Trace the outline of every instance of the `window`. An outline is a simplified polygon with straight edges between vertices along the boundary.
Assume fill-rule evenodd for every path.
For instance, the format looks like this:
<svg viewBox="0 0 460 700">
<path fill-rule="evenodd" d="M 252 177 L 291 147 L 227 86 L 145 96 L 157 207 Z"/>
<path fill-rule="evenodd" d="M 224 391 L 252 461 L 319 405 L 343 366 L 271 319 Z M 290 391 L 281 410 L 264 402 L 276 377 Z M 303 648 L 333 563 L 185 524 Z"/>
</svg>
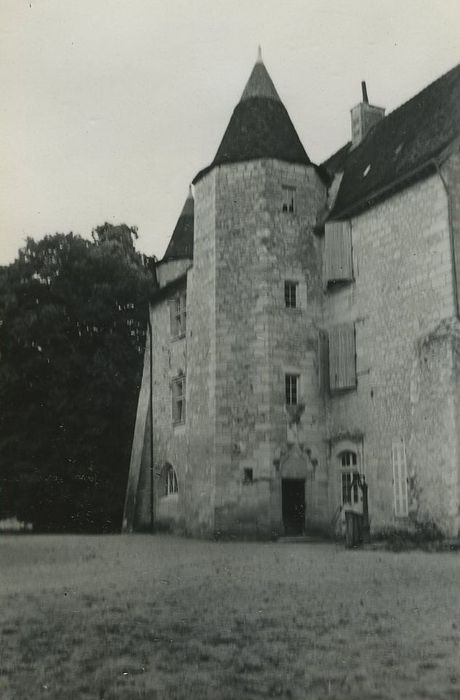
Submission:
<svg viewBox="0 0 460 700">
<path fill-rule="evenodd" d="M 295 193 L 296 191 L 294 187 L 284 186 L 282 188 L 282 212 L 287 213 L 295 213 Z"/>
<path fill-rule="evenodd" d="M 327 287 L 338 282 L 348 282 L 353 280 L 351 226 L 350 222 L 346 221 L 339 221 L 335 222 L 328 222 L 325 227 L 324 273 L 325 277 L 324 281 Z"/>
<path fill-rule="evenodd" d="M 321 394 L 325 395 L 329 393 L 329 344 L 328 333 L 324 330 L 319 330 L 318 335 L 318 381 Z"/>
<path fill-rule="evenodd" d="M 342 324 L 332 327 L 329 331 L 329 383 L 331 391 L 338 391 L 352 389 L 356 387 L 356 362 L 355 333 L 354 324 Z"/>
<path fill-rule="evenodd" d="M 395 439 L 392 444 L 393 479 L 394 491 L 394 508 L 396 517 L 407 517 L 408 513 L 408 498 L 407 475 L 407 469 L 405 447 L 404 439 Z"/>
<path fill-rule="evenodd" d="M 297 308 L 297 291 L 298 283 L 291 281 L 285 281 L 285 287 L 284 291 L 285 295 L 285 304 L 286 308 Z"/>
<path fill-rule="evenodd" d="M 172 385 L 172 415 L 174 424 L 185 423 L 186 411 L 185 382 L 185 376 L 174 378 Z"/>
<path fill-rule="evenodd" d="M 285 382 L 286 404 L 289 405 L 297 405 L 298 397 L 298 393 L 299 375 L 293 374 L 285 374 Z"/>
<path fill-rule="evenodd" d="M 167 465 L 165 469 L 164 478 L 164 495 L 167 496 L 178 493 L 178 486 L 177 477 L 174 469 L 171 465 Z"/>
<path fill-rule="evenodd" d="M 243 484 L 248 484 L 253 482 L 253 469 L 251 468 L 245 468 L 244 471 Z"/>
<path fill-rule="evenodd" d="M 339 457 L 342 470 L 341 478 L 342 504 L 355 504 L 359 503 L 359 492 L 358 488 L 359 478 L 359 473 L 357 469 L 357 453 L 350 451 L 340 453 Z"/>
<path fill-rule="evenodd" d="M 169 304 L 170 310 L 170 330 L 172 338 L 180 338 L 185 335 L 186 327 L 186 292 L 183 291 L 170 300 Z"/>
</svg>

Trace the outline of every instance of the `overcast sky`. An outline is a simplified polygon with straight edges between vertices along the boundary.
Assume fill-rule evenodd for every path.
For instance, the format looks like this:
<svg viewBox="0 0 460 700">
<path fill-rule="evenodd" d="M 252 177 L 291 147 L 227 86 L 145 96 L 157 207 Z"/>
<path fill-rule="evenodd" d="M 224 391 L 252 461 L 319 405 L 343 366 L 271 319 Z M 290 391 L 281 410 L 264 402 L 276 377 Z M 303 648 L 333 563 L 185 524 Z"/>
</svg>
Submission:
<svg viewBox="0 0 460 700">
<path fill-rule="evenodd" d="M 460 0 L 188 0 L 0 0 L 0 166 L 0 265 L 12 261 L 27 235 L 38 238 L 48 233 L 73 231 L 89 237 L 92 228 L 106 221 L 139 226 L 139 250 L 162 257 L 194 175 L 212 159 L 256 59 L 258 43 L 262 45 L 263 58 L 311 160 L 319 163 L 349 139 L 349 109 L 360 100 L 360 80 L 366 79 L 370 101 L 391 111 L 460 61 Z"/>
</svg>

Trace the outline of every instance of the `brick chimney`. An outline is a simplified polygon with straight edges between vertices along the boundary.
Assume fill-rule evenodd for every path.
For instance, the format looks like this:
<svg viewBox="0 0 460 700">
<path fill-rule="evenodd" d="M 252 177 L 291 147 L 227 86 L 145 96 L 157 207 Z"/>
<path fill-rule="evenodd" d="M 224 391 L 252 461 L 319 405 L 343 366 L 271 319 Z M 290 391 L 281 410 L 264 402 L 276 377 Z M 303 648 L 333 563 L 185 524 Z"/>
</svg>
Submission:
<svg viewBox="0 0 460 700">
<path fill-rule="evenodd" d="M 352 148 L 355 148 L 364 138 L 370 129 L 385 116 L 385 109 L 369 104 L 365 80 L 361 84 L 362 90 L 362 102 L 351 109 Z"/>
</svg>

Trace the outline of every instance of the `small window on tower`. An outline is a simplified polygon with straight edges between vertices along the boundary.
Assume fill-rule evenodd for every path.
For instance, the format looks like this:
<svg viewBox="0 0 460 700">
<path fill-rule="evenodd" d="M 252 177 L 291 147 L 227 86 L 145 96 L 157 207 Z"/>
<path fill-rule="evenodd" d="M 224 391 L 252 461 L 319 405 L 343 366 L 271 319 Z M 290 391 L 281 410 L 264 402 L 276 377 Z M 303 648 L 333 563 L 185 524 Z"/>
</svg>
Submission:
<svg viewBox="0 0 460 700">
<path fill-rule="evenodd" d="M 297 291 L 298 283 L 293 281 L 285 281 L 285 304 L 286 308 L 297 308 Z"/>
<path fill-rule="evenodd" d="M 186 329 L 186 291 L 179 293 L 169 301 L 170 311 L 170 324 L 171 336 L 173 339 L 185 337 Z"/>
<path fill-rule="evenodd" d="M 285 385 L 286 401 L 286 405 L 297 405 L 298 397 L 298 393 L 299 375 L 295 374 L 285 374 Z"/>
<path fill-rule="evenodd" d="M 185 423 L 186 413 L 185 379 L 184 375 L 174 378 L 172 385 L 172 413 L 173 423 L 176 424 Z"/>
<path fill-rule="evenodd" d="M 282 212 L 287 213 L 295 213 L 295 195 L 296 191 L 294 187 L 284 186 L 282 188 L 283 199 L 282 200 Z"/>
</svg>

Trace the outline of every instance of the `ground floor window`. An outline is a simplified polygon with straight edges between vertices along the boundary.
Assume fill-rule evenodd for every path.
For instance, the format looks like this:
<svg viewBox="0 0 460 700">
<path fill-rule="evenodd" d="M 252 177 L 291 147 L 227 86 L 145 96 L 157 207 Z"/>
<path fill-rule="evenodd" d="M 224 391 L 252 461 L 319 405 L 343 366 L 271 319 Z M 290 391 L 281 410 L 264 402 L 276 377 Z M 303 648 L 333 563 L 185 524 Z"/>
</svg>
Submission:
<svg viewBox="0 0 460 700">
<path fill-rule="evenodd" d="M 341 478 L 341 492 L 342 504 L 355 504 L 359 503 L 359 492 L 358 488 L 359 480 L 359 473 L 357 467 L 358 460 L 356 452 L 350 451 L 344 451 L 339 456 L 340 464 L 342 469 Z"/>
<path fill-rule="evenodd" d="M 167 465 L 165 469 L 164 478 L 164 495 L 168 496 L 174 494 L 178 492 L 178 483 L 176 473 L 174 469 L 171 465 Z"/>
</svg>

